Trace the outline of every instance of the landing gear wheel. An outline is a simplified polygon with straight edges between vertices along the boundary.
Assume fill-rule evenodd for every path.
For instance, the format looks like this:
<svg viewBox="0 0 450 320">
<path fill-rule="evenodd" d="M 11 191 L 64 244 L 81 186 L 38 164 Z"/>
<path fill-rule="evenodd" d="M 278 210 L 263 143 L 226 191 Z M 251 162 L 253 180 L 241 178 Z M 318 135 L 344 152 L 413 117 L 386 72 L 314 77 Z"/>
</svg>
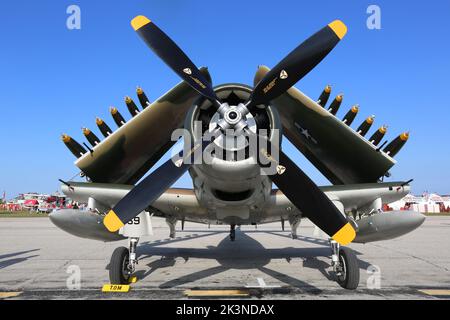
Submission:
<svg viewBox="0 0 450 320">
<path fill-rule="evenodd" d="M 349 290 L 354 290 L 358 287 L 360 279 L 360 275 L 359 268 L 356 256 L 352 250 L 346 247 L 344 247 L 339 249 L 339 262 L 335 268 L 337 279 L 338 284 L 342 287 Z"/>
<path fill-rule="evenodd" d="M 129 252 L 128 248 L 124 247 L 119 247 L 115 249 L 112 255 L 109 267 L 109 276 L 111 284 L 119 285 L 120 284 L 124 285 L 129 283 L 129 280 L 131 276 L 131 273 L 129 269 Z"/>
</svg>

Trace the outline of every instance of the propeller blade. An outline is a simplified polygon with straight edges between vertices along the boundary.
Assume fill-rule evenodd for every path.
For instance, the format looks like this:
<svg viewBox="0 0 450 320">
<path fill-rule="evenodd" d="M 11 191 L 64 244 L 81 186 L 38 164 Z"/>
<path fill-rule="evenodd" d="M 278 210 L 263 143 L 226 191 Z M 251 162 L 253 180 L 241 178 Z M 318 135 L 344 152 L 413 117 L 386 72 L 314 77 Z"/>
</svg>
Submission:
<svg viewBox="0 0 450 320">
<path fill-rule="evenodd" d="M 183 152 L 179 152 L 180 160 L 171 159 L 162 165 L 138 184 L 123 198 L 115 206 L 105 217 L 103 222 L 106 228 L 111 232 L 116 232 L 127 223 L 146 209 L 156 200 L 187 171 L 193 162 L 192 157 L 198 154 L 195 152 L 201 147 L 203 151 L 206 145 L 198 143 L 190 151 L 187 155 L 183 156 Z M 192 159 L 188 164 L 187 159 Z"/>
<path fill-rule="evenodd" d="M 256 86 L 250 99 L 249 106 L 254 106 L 267 103 L 284 93 L 307 74 L 324 59 L 346 34 L 347 28 L 342 21 L 336 20 L 319 31 L 301 44 L 272 69 Z"/>
<path fill-rule="evenodd" d="M 285 153 L 278 149 L 279 157 L 278 162 L 265 148 L 259 148 L 260 156 L 275 165 L 277 169 L 277 174 L 269 176 L 272 181 L 301 212 L 305 216 L 309 218 L 312 222 L 336 241 L 342 245 L 346 245 L 350 243 L 354 240 L 356 233 L 354 229 L 344 216 L 324 193 Z M 275 147 L 271 145 L 272 154 Z"/>
<path fill-rule="evenodd" d="M 144 41 L 167 65 L 194 89 L 217 106 L 220 106 L 218 99 L 211 85 L 203 76 L 199 70 L 184 52 L 178 47 L 176 43 L 172 40 L 150 20 L 143 16 L 137 16 L 132 20 L 131 25 Z"/>
</svg>

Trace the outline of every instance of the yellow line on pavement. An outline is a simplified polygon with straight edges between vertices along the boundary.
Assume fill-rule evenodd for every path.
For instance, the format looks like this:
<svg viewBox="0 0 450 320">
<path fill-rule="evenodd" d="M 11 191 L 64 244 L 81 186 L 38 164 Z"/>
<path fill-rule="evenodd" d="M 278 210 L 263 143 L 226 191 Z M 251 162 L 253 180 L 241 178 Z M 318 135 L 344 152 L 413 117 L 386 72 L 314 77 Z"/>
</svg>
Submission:
<svg viewBox="0 0 450 320">
<path fill-rule="evenodd" d="M 0 292 L 0 299 L 4 299 L 17 297 L 18 296 L 22 294 L 22 292 Z"/>
<path fill-rule="evenodd" d="M 444 289 L 429 289 L 425 290 L 418 290 L 421 292 L 428 295 L 435 296 L 450 296 L 450 290 Z"/>
</svg>

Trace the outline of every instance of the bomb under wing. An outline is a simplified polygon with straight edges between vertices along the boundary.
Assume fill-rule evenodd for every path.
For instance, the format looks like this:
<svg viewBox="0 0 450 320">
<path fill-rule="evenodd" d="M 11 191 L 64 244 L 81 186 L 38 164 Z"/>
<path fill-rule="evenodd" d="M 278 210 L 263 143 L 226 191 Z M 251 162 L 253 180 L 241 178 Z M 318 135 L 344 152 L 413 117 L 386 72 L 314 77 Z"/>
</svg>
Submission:
<svg viewBox="0 0 450 320">
<path fill-rule="evenodd" d="M 332 89 L 330 85 L 327 85 L 326 87 L 320 96 L 317 102 L 320 106 L 325 107 L 329 99 Z"/>
<path fill-rule="evenodd" d="M 96 121 L 96 123 L 99 129 L 106 139 L 109 135 L 111 135 L 113 131 L 110 128 L 101 118 L 97 118 Z"/>
<path fill-rule="evenodd" d="M 400 135 L 387 146 L 383 151 L 390 156 L 393 157 L 401 150 L 408 140 L 410 135 L 409 132 L 405 132 Z"/>
<path fill-rule="evenodd" d="M 358 127 L 359 128 L 355 131 L 358 131 L 356 132 L 362 136 L 365 136 L 372 126 L 374 122 L 375 118 L 375 116 L 373 115 L 369 117 Z"/>
<path fill-rule="evenodd" d="M 145 93 L 141 87 L 138 87 L 136 91 L 138 96 L 139 101 L 144 110 L 146 108 L 150 105 L 150 102 L 148 98 Z"/>
<path fill-rule="evenodd" d="M 330 108 L 328 109 L 331 114 L 336 115 L 343 101 L 343 94 L 339 94 L 334 100 L 330 106 Z"/>
<path fill-rule="evenodd" d="M 369 141 L 376 146 L 379 144 L 384 137 L 387 132 L 388 127 L 385 125 L 381 127 L 370 137 Z"/>
<path fill-rule="evenodd" d="M 61 139 L 67 147 L 72 153 L 75 157 L 79 158 L 82 156 L 87 152 L 85 148 L 84 148 L 75 140 L 69 136 L 65 134 L 63 134 Z"/>
<path fill-rule="evenodd" d="M 90 144 L 94 147 L 100 143 L 100 140 L 90 129 L 86 128 L 82 128 L 82 131 L 84 135 Z"/>
<path fill-rule="evenodd" d="M 126 122 L 122 115 L 120 113 L 117 108 L 113 107 L 111 107 L 110 110 L 110 112 L 112 116 L 114 121 L 119 128 L 123 126 Z"/>
<path fill-rule="evenodd" d="M 359 111 L 359 105 L 354 105 L 350 110 L 345 116 L 343 119 L 343 123 L 347 124 L 349 126 L 352 124 L 357 115 Z"/>
<path fill-rule="evenodd" d="M 136 116 L 140 112 L 138 108 L 135 103 L 131 97 L 127 97 L 129 96 L 125 97 L 125 102 L 130 113 L 132 117 Z"/>
</svg>

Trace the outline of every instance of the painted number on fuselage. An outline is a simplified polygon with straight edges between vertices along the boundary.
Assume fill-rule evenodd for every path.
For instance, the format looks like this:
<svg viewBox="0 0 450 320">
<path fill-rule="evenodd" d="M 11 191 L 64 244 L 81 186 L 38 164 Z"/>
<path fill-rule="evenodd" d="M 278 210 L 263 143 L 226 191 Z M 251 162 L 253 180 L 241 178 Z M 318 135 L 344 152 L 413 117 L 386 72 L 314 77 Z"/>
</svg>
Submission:
<svg viewBox="0 0 450 320">
<path fill-rule="evenodd" d="M 134 218 L 127 223 L 130 225 L 139 225 L 140 223 L 140 217 L 136 217 Z"/>
</svg>

